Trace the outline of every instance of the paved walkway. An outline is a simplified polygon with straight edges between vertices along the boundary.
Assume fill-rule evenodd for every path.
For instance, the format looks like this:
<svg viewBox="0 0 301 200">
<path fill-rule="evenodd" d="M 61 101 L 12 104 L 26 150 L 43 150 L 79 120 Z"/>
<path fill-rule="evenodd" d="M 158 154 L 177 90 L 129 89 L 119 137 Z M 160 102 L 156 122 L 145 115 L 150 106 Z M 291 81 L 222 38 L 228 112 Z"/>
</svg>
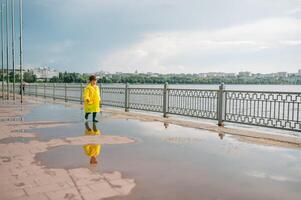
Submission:
<svg viewBox="0 0 301 200">
<path fill-rule="evenodd" d="M 282 136 L 236 128 L 218 127 L 214 124 L 204 123 L 171 117 L 165 118 L 159 116 L 132 112 L 128 113 L 119 110 L 105 109 L 99 124 L 101 130 L 106 130 L 104 135 L 83 136 L 83 130 L 77 130 L 83 125 L 83 121 L 62 121 L 66 119 L 75 120 L 82 116 L 78 104 L 65 104 L 74 107 L 71 114 L 64 116 L 64 106 L 59 105 L 59 110 L 60 121 L 49 113 L 55 108 L 43 110 L 56 104 L 44 104 L 38 111 L 29 114 L 36 117 L 30 121 L 23 119 L 40 104 L 27 98 L 26 102 L 22 107 L 18 104 L 0 101 L 0 200 L 26 199 L 50 200 L 71 199 L 92 200 L 108 198 L 129 200 L 152 199 L 199 199 L 200 195 L 204 199 L 223 199 L 228 200 L 239 199 L 297 199 L 300 195 L 299 190 L 294 190 L 300 185 L 300 138 Z M 88 144 L 111 144 L 116 150 L 104 152 L 103 156 L 107 158 L 105 164 L 109 170 L 118 166 L 117 170 L 102 172 L 92 165 L 83 167 L 80 161 L 72 167 L 59 166 L 57 153 L 61 154 L 65 164 L 73 162 L 82 156 L 86 157 L 81 150 L 81 155 L 64 153 L 64 150 L 81 148 Z M 48 165 L 38 158 L 37 154 L 44 155 L 48 153 L 55 156 L 50 157 L 54 165 Z M 39 129 L 44 130 L 53 137 L 42 140 L 33 131 Z M 71 136 L 65 133 L 69 125 L 76 134 Z M 59 136 L 48 130 L 54 130 L 58 133 L 58 128 L 64 134 Z M 43 122 L 37 115 L 45 110 Z M 114 135 L 107 134 L 111 129 Z M 103 149 L 111 149 L 107 146 Z M 20 142 L 20 138 L 25 140 Z"/>
<path fill-rule="evenodd" d="M 25 200 L 29 199 L 44 200 L 51 200 L 66 199 L 70 200 L 83 199 L 87 200 L 100 199 L 117 196 L 128 195 L 135 186 L 135 182 L 133 179 L 123 178 L 120 172 L 116 171 L 111 173 L 101 173 L 93 171 L 93 168 L 57 169 L 51 169 L 41 165 L 35 161 L 35 154 L 46 151 L 50 148 L 65 145 L 104 144 L 112 144 L 116 145 L 126 143 L 130 143 L 135 142 L 129 138 L 118 136 L 106 136 L 88 136 L 72 137 L 64 139 L 53 139 L 45 142 L 33 140 L 27 143 L 8 143 L 6 144 L 0 143 L 0 175 L 1 179 L 0 184 L 0 199 L 3 200 Z M 28 133 L 24 133 L 24 130 L 35 128 L 43 128 L 61 126 L 67 126 L 69 123 L 64 123 L 52 121 L 45 121 L 23 122 L 18 119 L 34 105 L 26 104 L 21 111 L 19 105 L 7 104 L 0 104 L 0 119 L 2 119 L 0 123 L 0 139 L 15 137 L 34 137 L 34 134 Z M 21 130 L 23 132 L 16 132 Z"/>
</svg>

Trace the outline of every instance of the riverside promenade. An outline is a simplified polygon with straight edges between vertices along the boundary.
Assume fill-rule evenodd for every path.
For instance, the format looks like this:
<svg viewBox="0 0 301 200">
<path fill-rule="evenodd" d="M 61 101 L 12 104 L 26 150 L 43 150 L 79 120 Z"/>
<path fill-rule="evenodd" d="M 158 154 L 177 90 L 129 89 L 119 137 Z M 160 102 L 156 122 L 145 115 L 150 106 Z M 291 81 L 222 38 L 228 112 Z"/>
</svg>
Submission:
<svg viewBox="0 0 301 200">
<path fill-rule="evenodd" d="M 41 200 L 68 199 L 138 199 L 213 199 L 238 200 L 247 199 L 279 199 L 296 200 L 300 198 L 301 170 L 301 138 L 291 135 L 279 134 L 274 130 L 253 129 L 235 126 L 220 127 L 211 122 L 202 122 L 190 119 L 171 117 L 166 118 L 152 113 L 126 112 L 118 109 L 104 108 L 102 113 L 98 116 L 99 123 L 84 122 L 81 105 L 32 97 L 26 97 L 23 106 L 16 101 L 0 100 L 0 174 L 1 178 L 0 187 L 0 199 L 37 199 Z"/>
</svg>

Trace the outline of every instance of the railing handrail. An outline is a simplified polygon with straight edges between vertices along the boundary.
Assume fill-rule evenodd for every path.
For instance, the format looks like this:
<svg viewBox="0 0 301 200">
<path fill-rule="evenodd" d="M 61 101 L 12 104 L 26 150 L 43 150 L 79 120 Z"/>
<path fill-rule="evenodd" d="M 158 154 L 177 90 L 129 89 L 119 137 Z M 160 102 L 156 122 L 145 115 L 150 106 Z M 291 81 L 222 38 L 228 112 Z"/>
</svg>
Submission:
<svg viewBox="0 0 301 200">
<path fill-rule="evenodd" d="M 256 93 L 266 93 L 281 94 L 301 94 L 301 92 L 293 92 L 277 91 L 271 91 L 255 90 L 227 90 L 227 89 L 223 91 L 228 92 L 241 92 Z"/>
</svg>

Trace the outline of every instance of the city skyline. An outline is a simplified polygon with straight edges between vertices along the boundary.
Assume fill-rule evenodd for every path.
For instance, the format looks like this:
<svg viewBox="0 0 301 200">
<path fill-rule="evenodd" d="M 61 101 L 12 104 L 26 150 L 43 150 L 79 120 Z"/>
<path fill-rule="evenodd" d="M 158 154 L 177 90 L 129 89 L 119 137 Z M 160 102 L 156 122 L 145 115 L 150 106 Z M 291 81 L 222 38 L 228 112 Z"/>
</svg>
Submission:
<svg viewBox="0 0 301 200">
<path fill-rule="evenodd" d="M 197 73 L 201 71 L 229 72 L 248 71 L 262 73 L 267 73 L 273 71 L 283 71 L 294 72 L 300 68 L 301 59 L 300 55 L 301 51 L 301 0 L 285 0 L 245 1 L 232 0 L 227 2 L 218 0 L 208 1 L 199 1 L 193 0 L 187 1 L 179 0 L 143 1 L 129 0 L 103 1 L 91 0 L 85 1 L 75 0 L 57 1 L 59 0 L 46 1 L 28 0 L 24 6 L 24 40 L 25 66 L 42 66 L 46 65 L 55 66 L 61 71 L 92 72 L 98 71 L 121 72 L 132 72 L 136 70 L 143 73 L 150 72 L 167 73 L 171 72 L 180 73 Z"/>
<path fill-rule="evenodd" d="M 216 77 L 256 77 L 261 78 L 284 77 L 301 77 L 301 69 L 296 70 L 298 71 L 293 72 L 289 72 L 283 71 L 279 72 L 259 73 L 247 71 L 227 72 L 218 72 L 210 71 L 206 72 L 184 73 L 169 73 L 161 74 L 163 73 L 150 72 L 142 73 L 136 70 L 137 71 L 125 73 L 121 72 L 115 72 L 111 73 L 106 71 L 101 71 L 90 73 L 81 73 L 84 74 L 93 74 L 97 76 L 98 77 L 106 77 L 114 75 L 135 75 L 133 74 L 142 75 L 152 76 L 167 75 L 190 75 L 197 76 L 201 78 Z M 23 73 L 26 72 L 31 72 L 36 75 L 37 78 L 40 79 L 48 78 L 49 79 L 53 77 L 59 77 L 59 74 L 64 72 L 71 73 L 77 73 L 79 72 L 69 71 L 60 71 L 54 68 L 48 66 L 45 66 L 41 67 L 26 67 L 23 69 Z M 16 73 L 18 74 L 21 72 L 17 68 Z M 12 71 L 12 69 L 9 70 Z"/>
<path fill-rule="evenodd" d="M 65 71 L 71 73 L 73 72 L 78 73 L 87 73 L 91 74 L 100 73 L 108 74 L 123 73 L 127 73 L 131 74 L 138 73 L 149 74 L 147 73 L 154 74 L 184 74 L 182 73 L 171 73 L 173 72 L 168 73 L 150 72 L 152 71 L 144 72 L 139 72 L 138 70 L 134 70 L 130 72 L 120 72 L 122 71 L 111 72 L 103 70 L 96 71 L 92 72 L 82 72 L 63 70 L 59 70 L 61 69 L 54 67 L 56 66 L 25 66 L 23 70 L 27 71 L 28 70 L 48 70 L 52 71 L 65 72 Z M 265 73 L 263 73 L 245 70 L 243 71 L 225 72 L 227 71 L 199 71 L 191 73 L 183 73 L 186 74 L 207 74 L 214 73 L 219 74 L 217 73 L 232 74 L 237 74 L 245 72 L 247 72 L 251 74 L 274 74 L 279 73 L 296 74 L 300 74 L 301 76 L 301 67 L 295 71 L 272 71 Z"/>
</svg>

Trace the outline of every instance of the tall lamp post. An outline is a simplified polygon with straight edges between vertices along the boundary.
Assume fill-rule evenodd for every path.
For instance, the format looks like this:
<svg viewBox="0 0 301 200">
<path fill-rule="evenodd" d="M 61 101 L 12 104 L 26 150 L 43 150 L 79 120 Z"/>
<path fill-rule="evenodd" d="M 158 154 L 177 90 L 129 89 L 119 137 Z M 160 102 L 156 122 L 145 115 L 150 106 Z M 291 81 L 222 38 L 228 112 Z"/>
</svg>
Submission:
<svg viewBox="0 0 301 200">
<path fill-rule="evenodd" d="M 4 4 L 1 4 L 1 57 L 2 73 L 2 99 L 4 99 Z"/>
<path fill-rule="evenodd" d="M 7 98 L 9 101 L 9 30 L 8 26 L 9 22 L 8 19 L 9 21 L 8 10 L 8 0 L 6 0 L 6 56 L 7 72 Z"/>
<path fill-rule="evenodd" d="M 20 86 L 21 99 L 21 103 L 23 103 L 23 73 L 22 69 L 23 61 L 23 40 L 22 42 L 23 38 L 22 39 L 23 35 L 23 32 L 22 34 L 23 30 L 23 1 L 21 0 L 19 0 L 19 14 L 20 18 L 19 20 L 20 26 L 19 30 L 20 28 L 20 42 L 19 46 L 20 50 L 19 49 L 20 57 L 20 80 L 21 88 Z"/>
<path fill-rule="evenodd" d="M 15 100 L 15 51 L 14 47 L 15 43 L 14 45 L 15 40 L 14 42 L 15 37 L 13 36 L 15 36 L 14 27 L 14 0 L 11 0 L 11 17 L 12 25 L 11 23 L 12 29 L 11 28 L 12 33 L 11 31 L 12 42 L 11 46 L 12 50 L 12 65 L 13 81 L 13 100 Z"/>
</svg>

